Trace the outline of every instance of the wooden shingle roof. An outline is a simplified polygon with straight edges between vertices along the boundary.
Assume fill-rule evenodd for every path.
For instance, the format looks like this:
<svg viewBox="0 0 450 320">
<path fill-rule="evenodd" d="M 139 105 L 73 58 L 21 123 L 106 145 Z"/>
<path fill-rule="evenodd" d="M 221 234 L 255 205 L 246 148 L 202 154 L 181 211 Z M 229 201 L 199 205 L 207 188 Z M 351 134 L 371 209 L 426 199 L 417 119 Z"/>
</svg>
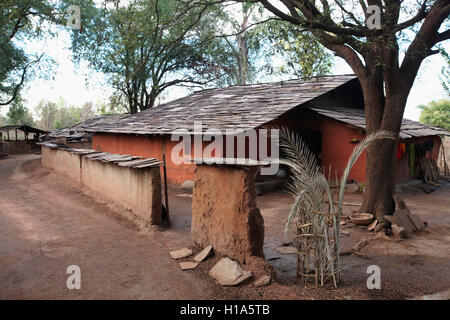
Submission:
<svg viewBox="0 0 450 320">
<path fill-rule="evenodd" d="M 365 119 L 364 110 L 339 107 L 307 107 L 310 109 L 322 115 L 365 130 Z M 437 135 L 450 135 L 450 132 L 443 129 L 418 122 L 404 118 L 401 127 L 400 138 L 405 139 L 416 137 L 432 136 Z"/>
<path fill-rule="evenodd" d="M 116 120 L 107 119 L 86 128 L 85 131 L 96 132 L 138 134 L 170 134 L 179 129 L 185 129 L 191 132 L 194 127 L 194 122 L 202 121 L 202 130 L 217 129 L 223 132 L 228 129 L 233 129 L 237 133 L 258 127 L 273 120 L 288 111 L 300 105 L 341 86 L 350 81 L 358 81 L 354 75 L 343 75 L 341 76 L 333 76 L 319 77 L 307 80 L 293 80 L 271 83 L 202 90 L 180 99 Z"/>
<path fill-rule="evenodd" d="M 82 125 L 82 131 L 89 132 L 134 134 L 140 135 L 157 134 L 171 134 L 178 130 L 184 129 L 192 133 L 194 126 L 194 122 L 202 122 L 202 132 L 215 133 L 210 129 L 217 129 L 223 134 L 227 134 L 226 130 L 233 130 L 235 134 L 259 127 L 274 120 L 288 111 L 300 106 L 310 109 L 322 115 L 365 130 L 365 121 L 364 110 L 326 105 L 317 105 L 317 101 L 312 100 L 337 88 L 352 81 L 358 81 L 355 75 L 343 75 L 319 77 L 305 80 L 293 80 L 270 83 L 202 90 L 190 95 L 132 115 L 122 115 L 105 117 Z M 448 131 L 410 120 L 404 119 L 401 129 L 400 138 L 405 139 L 413 137 L 440 135 L 450 135 Z"/>
</svg>

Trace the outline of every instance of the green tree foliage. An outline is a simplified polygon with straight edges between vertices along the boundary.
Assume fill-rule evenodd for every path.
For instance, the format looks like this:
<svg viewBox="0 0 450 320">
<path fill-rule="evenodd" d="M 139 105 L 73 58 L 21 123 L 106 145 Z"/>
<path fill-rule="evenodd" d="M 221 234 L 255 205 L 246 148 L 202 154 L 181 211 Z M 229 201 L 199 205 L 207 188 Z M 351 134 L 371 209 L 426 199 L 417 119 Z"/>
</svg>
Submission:
<svg viewBox="0 0 450 320">
<path fill-rule="evenodd" d="M 325 75 L 330 73 L 333 61 L 333 57 L 317 40 L 310 32 L 300 32 L 299 28 L 283 21 L 274 20 L 267 23 L 266 25 L 257 27 L 261 30 L 261 34 L 265 36 L 266 41 L 265 46 L 265 57 L 276 57 L 282 61 L 277 64 L 269 60 L 264 66 L 270 73 L 281 74 L 287 74 L 302 78 Z"/>
<path fill-rule="evenodd" d="M 19 43 L 27 39 L 38 37 L 42 34 L 44 21 L 56 21 L 55 14 L 55 6 L 51 1 L 33 0 L 2 0 L 0 3 L 0 76 L 0 106 L 10 104 L 19 94 L 21 89 L 25 82 L 33 76 L 33 67 L 42 59 L 42 55 L 27 52 Z"/>
<path fill-rule="evenodd" d="M 34 125 L 34 121 L 32 116 L 25 105 L 25 102 L 22 97 L 19 96 L 10 104 L 8 113 L 7 114 L 7 123 L 13 125 L 27 125 L 32 126 Z"/>
<path fill-rule="evenodd" d="M 450 55 L 443 49 L 440 50 L 442 56 L 445 60 L 446 61 L 446 65 L 442 67 L 440 77 L 441 83 L 445 91 L 449 96 L 450 94 Z"/>
<path fill-rule="evenodd" d="M 175 85 L 204 84 L 218 76 L 216 70 L 212 67 L 213 63 L 206 60 L 207 56 L 203 54 L 203 39 L 207 38 L 213 19 L 213 7 L 202 5 L 202 0 L 186 2 L 174 0 L 155 1 L 151 0 L 131 0 L 125 6 L 118 1 L 104 1 L 103 6 L 98 8 L 92 0 L 75 1 L 82 9 L 82 32 L 74 31 L 72 35 L 72 48 L 76 61 L 82 59 L 89 61 L 90 65 L 107 76 L 111 85 L 126 98 L 131 113 L 146 109 L 154 105 L 157 97 L 166 89 Z"/>
<path fill-rule="evenodd" d="M 302 32 L 295 26 L 279 19 L 267 18 L 264 13 L 264 7 L 256 3 L 243 3 L 234 6 L 234 10 L 226 11 L 224 5 L 220 15 L 217 15 L 217 22 L 213 25 L 215 37 L 210 40 L 207 52 L 210 56 L 210 60 L 216 61 L 217 67 L 224 71 L 224 76 L 219 78 L 215 83 L 220 86 L 226 85 L 247 84 L 263 81 L 265 77 L 288 75 L 303 78 L 321 75 L 329 73 L 332 65 L 332 55 L 308 32 Z"/>
<path fill-rule="evenodd" d="M 39 118 L 39 125 L 43 130 L 48 131 L 49 131 L 54 128 L 54 123 L 56 116 L 57 110 L 57 104 L 44 99 L 41 99 L 35 109 L 38 114 Z"/>
<path fill-rule="evenodd" d="M 450 131 L 450 100 L 446 99 L 442 99 L 442 100 L 430 102 L 428 105 L 422 105 L 418 106 L 422 111 L 419 120 L 424 123 L 434 126 L 443 128 Z"/>
<path fill-rule="evenodd" d="M 58 129 L 68 127 L 87 120 L 97 116 L 96 108 L 92 102 L 85 102 L 82 107 L 78 107 L 67 104 L 63 98 L 59 98 L 57 103 L 43 99 L 39 102 L 36 108 L 39 118 L 39 126 L 45 130 Z"/>
<path fill-rule="evenodd" d="M 104 101 L 99 103 L 96 108 L 96 112 L 101 115 L 116 114 L 130 113 L 129 107 L 124 95 L 120 94 L 120 92 L 115 92 L 110 96 L 108 101 Z"/>
<path fill-rule="evenodd" d="M 1 115 L 0 116 L 0 126 L 4 126 L 8 124 L 8 119 L 5 117 Z"/>
</svg>

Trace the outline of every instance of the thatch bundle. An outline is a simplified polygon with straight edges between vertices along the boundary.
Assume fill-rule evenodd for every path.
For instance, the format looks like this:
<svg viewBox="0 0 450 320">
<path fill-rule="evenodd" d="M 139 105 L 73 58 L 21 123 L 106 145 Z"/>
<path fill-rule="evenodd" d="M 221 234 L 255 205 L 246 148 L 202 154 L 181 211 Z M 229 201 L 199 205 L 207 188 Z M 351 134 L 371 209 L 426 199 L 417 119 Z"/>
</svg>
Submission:
<svg viewBox="0 0 450 320">
<path fill-rule="evenodd" d="M 285 231 L 287 236 L 294 220 L 296 224 L 296 239 L 298 252 L 297 263 L 297 274 L 305 283 L 312 278 L 316 285 L 323 285 L 328 281 L 332 281 L 335 288 L 339 282 L 340 221 L 341 219 L 344 190 L 350 170 L 358 158 L 369 144 L 376 140 L 385 139 L 395 139 L 395 134 L 385 131 L 379 131 L 369 135 L 360 143 L 356 146 L 348 162 L 340 181 L 338 205 L 335 209 L 332 193 L 322 168 L 316 162 L 315 156 L 309 149 L 301 137 L 285 128 L 280 128 L 280 148 L 283 155 L 279 162 L 288 166 L 291 170 L 290 181 L 288 185 L 288 189 L 295 199 L 285 227 Z"/>
</svg>

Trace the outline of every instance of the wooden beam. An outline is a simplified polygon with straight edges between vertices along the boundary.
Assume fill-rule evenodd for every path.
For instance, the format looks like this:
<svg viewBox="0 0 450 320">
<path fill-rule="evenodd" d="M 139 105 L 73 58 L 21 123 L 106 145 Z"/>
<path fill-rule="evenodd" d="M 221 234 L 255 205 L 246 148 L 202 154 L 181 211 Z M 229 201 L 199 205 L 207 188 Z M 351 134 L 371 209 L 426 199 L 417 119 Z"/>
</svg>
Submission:
<svg viewBox="0 0 450 320">
<path fill-rule="evenodd" d="M 170 224 L 169 208 L 168 195 L 167 176 L 167 169 L 165 151 L 165 138 L 163 137 L 162 147 L 163 159 L 163 164 L 164 184 L 165 201 L 166 207 L 166 219 L 169 226 Z"/>
</svg>

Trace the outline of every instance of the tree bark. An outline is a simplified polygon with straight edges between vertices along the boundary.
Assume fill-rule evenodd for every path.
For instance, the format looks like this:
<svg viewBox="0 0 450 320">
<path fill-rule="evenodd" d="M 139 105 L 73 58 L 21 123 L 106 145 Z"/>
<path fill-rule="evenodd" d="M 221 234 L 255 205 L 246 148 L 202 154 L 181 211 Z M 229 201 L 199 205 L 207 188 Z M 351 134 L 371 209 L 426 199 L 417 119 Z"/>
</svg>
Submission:
<svg viewBox="0 0 450 320">
<path fill-rule="evenodd" d="M 243 10 L 243 20 L 241 24 L 241 33 L 237 36 L 238 48 L 238 61 L 239 77 L 238 82 L 239 80 L 239 85 L 245 85 L 247 81 L 248 75 L 248 37 L 246 33 L 246 29 L 248 28 L 248 24 L 249 14 L 246 10 Z"/>
<path fill-rule="evenodd" d="M 360 209 L 363 212 L 368 212 L 373 214 L 379 221 L 383 221 L 383 216 L 387 214 L 392 214 L 395 210 L 395 204 L 393 197 L 395 190 L 396 154 L 396 149 L 398 140 L 381 140 L 375 142 L 367 148 L 366 169 L 366 190 L 363 203 Z M 363 90 L 365 97 L 366 129 L 366 134 L 370 134 L 378 130 L 386 130 L 395 133 L 398 137 L 400 130 L 409 89 L 405 87 L 399 78 L 389 84 L 376 78 L 372 78 L 367 80 L 367 84 L 362 84 Z M 383 93 L 384 89 L 383 82 L 386 86 L 386 99 Z"/>
</svg>

